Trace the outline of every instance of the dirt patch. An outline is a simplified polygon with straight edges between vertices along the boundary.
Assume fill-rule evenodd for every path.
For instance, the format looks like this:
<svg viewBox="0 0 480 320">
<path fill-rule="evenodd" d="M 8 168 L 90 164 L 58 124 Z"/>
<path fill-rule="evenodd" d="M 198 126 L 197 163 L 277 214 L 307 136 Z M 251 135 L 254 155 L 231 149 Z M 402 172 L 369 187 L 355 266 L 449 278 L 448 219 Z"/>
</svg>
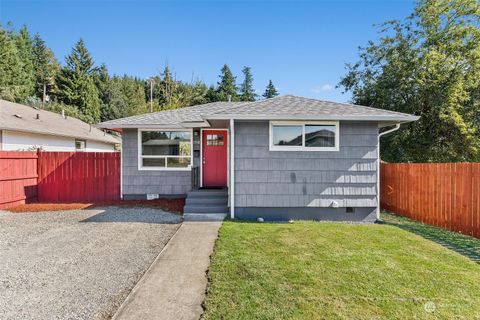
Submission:
<svg viewBox="0 0 480 320">
<path fill-rule="evenodd" d="M 16 213 L 29 212 L 52 211 L 74 210 L 99 207 L 110 206 L 137 207 L 156 207 L 168 212 L 182 214 L 185 203 L 185 199 L 181 198 L 179 199 L 166 199 L 144 200 L 122 200 L 93 203 L 34 203 L 24 204 L 7 209 L 8 211 Z"/>
<path fill-rule="evenodd" d="M 51 211 L 55 211 L 72 210 L 89 208 L 93 205 L 89 203 L 30 203 L 28 204 L 23 204 L 7 209 L 7 211 L 18 213 L 25 212 L 30 212 Z"/>
<path fill-rule="evenodd" d="M 92 207 L 113 206 L 139 207 L 156 207 L 168 212 L 181 214 L 183 213 L 183 209 L 185 205 L 185 198 L 180 198 L 170 199 L 162 198 L 164 199 L 146 200 L 120 200 L 107 202 L 103 202 L 92 204 Z"/>
</svg>

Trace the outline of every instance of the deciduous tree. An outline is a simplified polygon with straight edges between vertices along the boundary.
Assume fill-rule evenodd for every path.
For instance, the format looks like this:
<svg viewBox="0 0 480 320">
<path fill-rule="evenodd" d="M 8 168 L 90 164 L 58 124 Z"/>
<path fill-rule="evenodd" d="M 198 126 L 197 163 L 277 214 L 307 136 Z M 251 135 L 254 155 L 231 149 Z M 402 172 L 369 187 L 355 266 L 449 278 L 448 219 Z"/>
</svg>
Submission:
<svg viewBox="0 0 480 320">
<path fill-rule="evenodd" d="M 360 60 L 356 63 L 347 66 L 347 73 L 339 83 L 347 90 L 351 92 L 354 103 L 390 110 L 416 114 L 422 117 L 417 122 L 403 125 L 399 132 L 382 138 L 382 156 L 385 161 L 443 162 L 448 161 L 480 161 L 480 80 L 480 6 L 477 0 L 420 0 L 412 15 L 402 21 L 393 21 L 385 23 L 380 31 L 381 39 L 376 42 L 369 42 L 368 46 L 360 50 Z"/>
</svg>

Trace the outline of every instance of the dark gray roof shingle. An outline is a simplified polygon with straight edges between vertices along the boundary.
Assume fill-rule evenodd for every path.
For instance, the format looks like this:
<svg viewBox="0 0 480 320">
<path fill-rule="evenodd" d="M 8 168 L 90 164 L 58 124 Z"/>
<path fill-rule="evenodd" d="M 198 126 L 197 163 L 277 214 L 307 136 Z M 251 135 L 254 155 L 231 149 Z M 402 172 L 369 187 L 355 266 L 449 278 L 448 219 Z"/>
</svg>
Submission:
<svg viewBox="0 0 480 320">
<path fill-rule="evenodd" d="M 307 98 L 289 95 L 251 102 L 218 102 L 184 108 L 141 115 L 100 123 L 99 126 L 109 128 L 118 127 L 155 126 L 153 125 L 169 126 L 174 128 L 183 127 L 186 122 L 197 122 L 202 123 L 206 120 L 223 119 L 238 119 L 301 120 L 349 120 L 372 121 L 381 121 L 390 123 L 416 121 L 418 117 L 403 113 L 363 106 Z"/>
<path fill-rule="evenodd" d="M 407 114 L 386 110 L 350 104 L 333 102 L 302 97 L 288 95 L 284 96 L 262 100 L 242 105 L 240 108 L 230 108 L 221 112 L 222 115 L 264 115 L 268 116 L 281 115 L 310 115 L 314 116 L 323 115 L 335 115 L 342 116 L 346 115 L 371 116 L 377 116 L 381 115 L 388 116 L 406 116 Z"/>
<path fill-rule="evenodd" d="M 215 102 L 206 104 L 176 109 L 144 114 L 123 118 L 113 120 L 100 123 L 96 126 L 101 127 L 105 127 L 109 128 L 117 126 L 116 128 L 155 125 L 159 125 L 173 127 L 171 128 L 183 127 L 181 124 L 185 122 L 203 122 L 205 116 L 220 112 L 235 105 L 243 104 L 244 103 L 232 102 Z"/>
</svg>

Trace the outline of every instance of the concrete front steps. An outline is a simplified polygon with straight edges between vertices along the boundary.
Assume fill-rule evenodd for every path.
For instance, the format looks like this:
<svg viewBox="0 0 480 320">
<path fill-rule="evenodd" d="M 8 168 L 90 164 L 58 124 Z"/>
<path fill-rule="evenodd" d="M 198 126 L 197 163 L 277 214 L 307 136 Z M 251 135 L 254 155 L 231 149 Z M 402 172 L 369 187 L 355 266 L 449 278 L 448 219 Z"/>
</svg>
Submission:
<svg viewBox="0 0 480 320">
<path fill-rule="evenodd" d="M 227 215 L 229 211 L 228 204 L 228 189 L 201 189 L 199 190 L 192 191 L 187 194 L 186 203 L 184 209 L 184 221 L 222 221 Z"/>
</svg>

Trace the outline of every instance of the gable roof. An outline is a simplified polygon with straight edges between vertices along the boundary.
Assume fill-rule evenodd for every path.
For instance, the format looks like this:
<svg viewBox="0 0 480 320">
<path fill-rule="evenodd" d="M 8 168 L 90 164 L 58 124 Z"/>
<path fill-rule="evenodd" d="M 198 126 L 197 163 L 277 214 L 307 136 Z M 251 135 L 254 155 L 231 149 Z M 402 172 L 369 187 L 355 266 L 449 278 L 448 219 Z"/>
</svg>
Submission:
<svg viewBox="0 0 480 320">
<path fill-rule="evenodd" d="M 146 114 L 99 123 L 98 127 L 109 128 L 119 128 L 152 127 L 157 126 L 177 128 L 181 127 L 204 126 L 209 126 L 208 120 L 242 119 L 247 120 L 338 120 L 361 121 L 377 121 L 387 125 L 418 120 L 419 117 L 408 114 L 363 106 L 307 98 L 289 95 L 251 102 L 218 102 L 183 108 Z"/>
<path fill-rule="evenodd" d="M 104 132 L 78 119 L 68 116 L 65 118 L 61 115 L 56 113 L 31 107 L 24 105 L 3 100 L 0 100 L 0 129 L 7 130 L 59 136 L 76 138 L 96 141 L 114 144 L 122 142 L 119 138 Z"/>
</svg>

